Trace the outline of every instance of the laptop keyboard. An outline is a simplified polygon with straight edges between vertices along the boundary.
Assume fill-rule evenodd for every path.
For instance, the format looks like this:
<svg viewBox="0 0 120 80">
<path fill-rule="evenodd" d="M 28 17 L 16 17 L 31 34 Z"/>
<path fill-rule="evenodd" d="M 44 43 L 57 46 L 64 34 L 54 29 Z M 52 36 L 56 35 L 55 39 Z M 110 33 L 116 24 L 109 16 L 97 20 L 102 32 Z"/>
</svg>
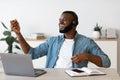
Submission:
<svg viewBox="0 0 120 80">
<path fill-rule="evenodd" d="M 45 70 L 39 69 L 34 69 L 35 75 L 40 74 L 42 74 L 46 72 Z"/>
</svg>

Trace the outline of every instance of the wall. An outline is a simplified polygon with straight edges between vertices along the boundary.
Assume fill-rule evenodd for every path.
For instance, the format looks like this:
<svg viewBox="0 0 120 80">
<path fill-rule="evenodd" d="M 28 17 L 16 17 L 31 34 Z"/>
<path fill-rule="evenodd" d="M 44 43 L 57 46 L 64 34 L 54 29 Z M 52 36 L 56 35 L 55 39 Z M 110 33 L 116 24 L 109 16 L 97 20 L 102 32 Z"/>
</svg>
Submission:
<svg viewBox="0 0 120 80">
<path fill-rule="evenodd" d="M 118 36 L 120 35 L 120 13 L 120 0 L 0 0 L 0 21 L 3 21 L 9 28 L 9 21 L 13 19 L 17 19 L 19 21 L 21 28 L 21 32 L 23 33 L 24 37 L 36 32 L 44 32 L 47 37 L 59 34 L 58 29 L 58 24 L 59 18 L 61 14 L 64 10 L 71 10 L 75 11 L 78 15 L 80 23 L 77 28 L 78 32 L 85 35 L 89 37 L 91 37 L 93 28 L 97 21 L 103 28 L 104 29 L 109 28 L 113 28 L 117 30 Z M 2 34 L 4 28 L 1 28 L 0 31 L 0 37 L 4 36 Z M 120 51 L 118 51 L 118 59 L 119 59 L 118 61 L 120 62 Z M 119 50 L 120 45 L 118 42 L 118 50 Z M 118 67 L 120 68 L 120 63 L 119 63 Z M 120 38 L 118 41 L 120 42 Z M 119 70 L 120 73 L 120 69 Z"/>
</svg>

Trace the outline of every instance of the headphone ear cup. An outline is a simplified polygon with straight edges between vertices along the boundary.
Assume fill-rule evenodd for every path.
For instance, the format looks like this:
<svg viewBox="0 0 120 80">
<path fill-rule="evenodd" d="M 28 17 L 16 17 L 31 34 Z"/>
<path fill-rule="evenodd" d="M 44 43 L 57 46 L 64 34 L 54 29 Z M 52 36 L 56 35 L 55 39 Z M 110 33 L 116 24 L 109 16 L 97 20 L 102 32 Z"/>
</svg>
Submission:
<svg viewBox="0 0 120 80">
<path fill-rule="evenodd" d="M 72 23 L 75 27 L 76 25 L 76 21 L 74 19 Z"/>
</svg>

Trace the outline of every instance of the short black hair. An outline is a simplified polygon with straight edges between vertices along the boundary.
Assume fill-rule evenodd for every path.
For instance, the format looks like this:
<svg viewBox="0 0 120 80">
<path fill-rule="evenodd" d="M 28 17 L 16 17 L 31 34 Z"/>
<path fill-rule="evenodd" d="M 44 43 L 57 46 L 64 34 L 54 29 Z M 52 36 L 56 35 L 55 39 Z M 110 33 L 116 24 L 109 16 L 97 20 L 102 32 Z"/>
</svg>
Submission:
<svg viewBox="0 0 120 80">
<path fill-rule="evenodd" d="M 72 14 L 74 18 L 75 23 L 76 21 L 76 26 L 79 24 L 78 19 L 78 18 L 77 14 L 73 11 L 65 11 L 61 14 L 67 13 Z"/>
</svg>

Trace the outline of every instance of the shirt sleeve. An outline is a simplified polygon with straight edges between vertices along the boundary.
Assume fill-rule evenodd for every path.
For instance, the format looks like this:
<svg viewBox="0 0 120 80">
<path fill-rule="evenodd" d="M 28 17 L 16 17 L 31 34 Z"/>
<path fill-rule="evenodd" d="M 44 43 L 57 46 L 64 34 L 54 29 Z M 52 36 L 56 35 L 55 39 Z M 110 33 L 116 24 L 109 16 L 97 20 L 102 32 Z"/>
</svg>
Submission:
<svg viewBox="0 0 120 80">
<path fill-rule="evenodd" d="M 105 54 L 97 44 L 92 40 L 90 40 L 89 43 L 89 52 L 94 55 L 99 56 L 100 56 L 102 61 L 103 67 L 108 68 L 106 67 L 110 67 L 111 63 L 109 58 L 107 54 Z"/>
<path fill-rule="evenodd" d="M 49 44 L 48 46 L 48 41 L 45 42 L 36 47 L 35 48 L 31 47 L 28 53 L 29 54 L 31 55 L 32 59 L 36 59 L 43 56 L 47 55 L 48 48 Z"/>
</svg>

